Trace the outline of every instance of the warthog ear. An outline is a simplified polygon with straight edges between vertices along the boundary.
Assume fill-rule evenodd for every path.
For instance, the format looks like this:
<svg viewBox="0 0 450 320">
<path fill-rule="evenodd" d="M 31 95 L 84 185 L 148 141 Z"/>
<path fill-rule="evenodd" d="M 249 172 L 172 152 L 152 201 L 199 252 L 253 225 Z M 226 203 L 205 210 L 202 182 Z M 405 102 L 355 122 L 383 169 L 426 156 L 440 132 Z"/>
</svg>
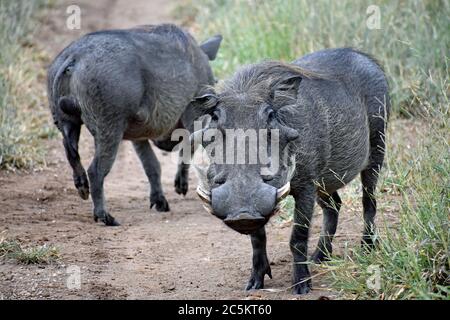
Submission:
<svg viewBox="0 0 450 320">
<path fill-rule="evenodd" d="M 202 117 L 202 116 L 211 114 L 214 110 L 218 100 L 217 96 L 212 92 L 206 93 L 199 96 L 195 97 L 187 107 L 181 117 L 181 122 L 185 128 L 191 131 L 193 130 L 194 121 Z"/>
<path fill-rule="evenodd" d="M 267 111 L 269 112 L 268 116 L 268 120 L 269 128 L 274 129 L 279 129 L 280 131 L 281 136 L 284 137 L 285 141 L 290 142 L 298 138 L 299 137 L 299 133 L 297 130 L 290 127 L 284 124 L 280 120 L 278 114 L 281 112 L 279 111 L 283 112 L 285 108 L 283 108 L 277 111 L 270 109 Z"/>
<path fill-rule="evenodd" d="M 273 83 L 270 88 L 271 89 L 270 96 L 271 99 L 274 100 L 278 97 L 288 98 L 296 100 L 298 92 L 299 87 L 302 80 L 302 76 L 298 75 L 290 75 L 282 79 Z"/>
<path fill-rule="evenodd" d="M 220 35 L 216 35 L 201 43 L 200 47 L 203 51 L 208 57 L 210 61 L 215 60 L 218 51 L 222 40 L 222 36 Z"/>
<path fill-rule="evenodd" d="M 216 93 L 206 93 L 199 96 L 194 97 L 194 101 L 198 104 L 199 104 L 205 109 L 209 109 L 213 107 L 217 104 L 218 100 L 218 97 L 214 94 Z"/>
</svg>

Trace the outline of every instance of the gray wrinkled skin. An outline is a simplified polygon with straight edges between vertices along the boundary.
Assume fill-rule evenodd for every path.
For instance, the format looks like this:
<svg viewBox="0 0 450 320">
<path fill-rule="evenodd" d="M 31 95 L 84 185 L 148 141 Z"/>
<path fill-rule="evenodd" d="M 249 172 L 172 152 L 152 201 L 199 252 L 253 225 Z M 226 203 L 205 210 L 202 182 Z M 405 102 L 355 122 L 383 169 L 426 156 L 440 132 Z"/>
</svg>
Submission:
<svg viewBox="0 0 450 320">
<path fill-rule="evenodd" d="M 374 192 L 384 156 L 384 133 L 390 107 L 387 82 L 383 71 L 376 61 L 367 55 L 349 48 L 324 50 L 304 56 L 290 64 L 270 61 L 243 67 L 214 94 L 210 94 L 204 104 L 210 106 L 207 112 L 212 114 L 211 128 L 280 129 L 280 149 L 287 152 L 279 171 L 274 176 L 261 176 L 259 165 L 223 165 L 211 164 L 203 178 L 211 193 L 211 206 L 214 214 L 236 231 L 251 235 L 253 250 L 253 268 L 247 289 L 263 289 L 265 274 L 272 276 L 266 252 L 266 238 L 264 225 L 269 219 L 276 205 L 276 190 L 290 180 L 291 194 L 295 200 L 294 224 L 290 244 L 294 259 L 293 280 L 295 293 L 302 294 L 310 291 L 311 283 L 307 262 L 307 246 L 309 225 L 316 200 L 323 209 L 324 214 L 322 231 L 318 247 L 311 259 L 317 263 L 323 260 L 332 252 L 331 242 L 336 229 L 341 202 L 337 191 L 360 174 L 363 187 L 363 202 L 365 226 L 362 243 L 369 248 L 375 244 L 374 221 L 376 206 Z M 295 155 L 295 170 L 293 174 L 289 173 L 289 159 Z"/>
<path fill-rule="evenodd" d="M 74 182 L 82 199 L 87 199 L 91 193 L 94 206 L 94 219 L 99 219 L 107 225 L 117 225 L 116 220 L 106 211 L 103 190 L 103 180 L 112 167 L 121 139 L 132 140 L 134 147 L 140 158 L 151 186 L 150 201 L 158 211 L 168 211 L 169 207 L 162 190 L 160 179 L 160 165 L 148 141 L 152 139 L 164 149 L 171 150 L 172 146 L 164 141 L 173 129 L 191 125 L 180 120 L 183 114 L 195 96 L 199 95 L 203 87 L 213 85 L 215 81 L 209 63 L 216 55 L 221 40 L 221 36 L 215 36 L 199 46 L 188 33 L 171 24 L 144 26 L 126 30 L 112 30 L 96 32 L 86 35 L 71 44 L 58 55 L 48 70 L 48 91 L 49 103 L 55 123 L 62 133 L 67 157 L 73 169 Z M 95 140 L 95 156 L 88 170 L 89 182 L 78 155 L 78 143 L 81 124 L 85 124 Z M 188 166 L 181 164 L 175 182 L 176 191 L 184 195 L 187 191 Z"/>
</svg>

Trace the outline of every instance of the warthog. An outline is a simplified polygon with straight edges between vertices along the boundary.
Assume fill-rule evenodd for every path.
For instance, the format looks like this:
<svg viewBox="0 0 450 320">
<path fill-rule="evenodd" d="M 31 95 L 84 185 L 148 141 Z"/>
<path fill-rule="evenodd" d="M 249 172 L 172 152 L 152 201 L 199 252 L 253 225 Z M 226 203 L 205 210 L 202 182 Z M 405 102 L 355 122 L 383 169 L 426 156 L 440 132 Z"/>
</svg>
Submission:
<svg viewBox="0 0 450 320">
<path fill-rule="evenodd" d="M 205 134 L 211 129 L 226 137 L 230 129 L 257 130 L 265 130 L 278 135 L 279 154 L 272 149 L 268 151 L 271 161 L 279 161 L 278 170 L 270 174 L 263 174 L 261 160 L 254 163 L 236 164 L 214 161 L 205 169 L 198 192 L 209 211 L 222 220 L 231 228 L 241 233 L 250 234 L 253 251 L 253 266 L 247 289 L 263 289 L 265 275 L 272 276 L 266 251 L 265 224 L 276 211 L 279 200 L 290 193 L 295 201 L 294 221 L 290 245 L 294 260 L 293 274 L 294 294 L 304 294 L 311 290 L 311 282 L 307 262 L 308 231 L 316 200 L 323 210 L 323 226 L 318 246 L 311 258 L 317 263 L 328 257 L 332 250 L 332 239 L 336 230 L 341 200 L 337 191 L 360 174 L 363 187 L 362 198 L 365 225 L 363 233 L 363 244 L 372 247 L 376 241 L 374 221 L 376 210 L 375 191 L 378 175 L 383 163 L 385 143 L 384 136 L 389 110 L 388 86 L 383 70 L 375 60 L 366 54 L 348 48 L 324 50 L 304 56 L 290 64 L 269 61 L 244 67 L 210 94 L 200 97 L 198 101 L 204 105 L 205 112 L 211 115 L 209 126 L 194 133 L 194 138 Z M 211 133 L 203 146 L 216 157 L 220 148 L 229 148 L 223 137 L 213 139 Z M 251 157 L 244 143 L 245 155 Z"/>
<path fill-rule="evenodd" d="M 150 198 L 151 207 L 156 206 L 157 211 L 168 211 L 169 207 L 163 193 L 160 178 L 160 165 L 147 139 L 156 140 L 170 136 L 170 132 L 177 127 L 190 127 L 190 123 L 183 123 L 183 114 L 195 96 L 200 94 L 202 88 L 215 83 L 208 60 L 214 60 L 221 41 L 221 36 L 216 36 L 199 45 L 188 33 L 171 24 L 145 26 L 124 30 L 110 30 L 91 33 L 72 43 L 57 56 L 48 71 L 48 95 L 50 108 L 56 125 L 63 135 L 63 142 L 68 160 L 73 170 L 74 183 L 82 199 L 88 199 L 90 190 L 94 206 L 94 219 L 103 221 L 107 225 L 118 225 L 117 221 L 106 211 L 103 188 L 104 179 L 112 167 L 121 139 L 131 140 L 143 166 L 151 187 Z M 95 156 L 88 170 L 89 182 L 80 160 L 78 149 L 81 124 L 85 124 L 95 140 Z M 188 171 L 186 165 L 180 165 L 175 181 L 176 191 L 183 194 L 187 192 Z"/>
</svg>

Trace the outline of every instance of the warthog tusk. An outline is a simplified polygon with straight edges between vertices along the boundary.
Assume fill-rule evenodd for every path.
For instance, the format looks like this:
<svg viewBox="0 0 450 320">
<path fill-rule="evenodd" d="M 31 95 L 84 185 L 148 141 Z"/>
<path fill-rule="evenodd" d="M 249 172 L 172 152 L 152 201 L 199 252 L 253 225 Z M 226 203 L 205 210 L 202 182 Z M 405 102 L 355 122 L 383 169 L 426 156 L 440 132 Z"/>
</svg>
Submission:
<svg viewBox="0 0 450 320">
<path fill-rule="evenodd" d="M 196 190 L 197 193 L 201 200 L 206 211 L 212 214 L 213 212 L 211 204 L 211 192 L 204 189 L 200 186 L 198 186 Z M 290 189 L 290 182 L 287 182 L 287 183 L 277 190 L 277 204 L 282 201 L 285 197 L 289 195 Z"/>
<path fill-rule="evenodd" d="M 203 204 L 203 206 L 207 212 L 212 214 L 213 212 L 211 204 L 211 192 L 205 190 L 199 186 L 198 186 L 196 190 L 197 193 L 201 200 Z"/>
<path fill-rule="evenodd" d="M 289 195 L 290 189 L 290 182 L 287 182 L 285 185 L 278 189 L 277 190 L 277 203 L 279 202 Z"/>
<path fill-rule="evenodd" d="M 290 191 L 290 182 L 287 182 L 286 184 L 277 190 L 277 203 L 272 213 L 272 215 L 274 215 L 278 214 L 281 210 L 281 201 L 289 195 Z"/>
</svg>

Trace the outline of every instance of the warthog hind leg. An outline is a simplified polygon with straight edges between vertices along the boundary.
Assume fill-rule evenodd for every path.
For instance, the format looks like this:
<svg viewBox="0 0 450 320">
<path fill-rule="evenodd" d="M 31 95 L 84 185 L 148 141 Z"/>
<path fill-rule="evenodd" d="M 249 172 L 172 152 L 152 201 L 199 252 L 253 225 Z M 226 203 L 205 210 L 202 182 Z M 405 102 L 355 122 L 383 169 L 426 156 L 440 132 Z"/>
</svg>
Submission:
<svg viewBox="0 0 450 320">
<path fill-rule="evenodd" d="M 73 176 L 74 184 L 78 191 L 80 197 L 86 201 L 89 197 L 89 184 L 87 176 L 84 168 L 81 163 L 78 148 L 81 127 L 81 123 L 76 123 L 68 121 L 64 121 L 62 124 L 63 132 L 63 142 L 66 156 L 73 170 Z"/>
<path fill-rule="evenodd" d="M 380 170 L 381 170 L 383 164 L 385 151 L 384 119 L 381 115 L 373 118 L 370 139 L 371 151 L 370 149 L 369 165 L 361 173 L 361 180 L 363 188 L 363 193 L 362 200 L 363 206 L 364 228 L 362 240 L 362 245 L 371 250 L 376 245 L 375 218 L 377 205 L 375 195 L 376 187 Z"/>
<path fill-rule="evenodd" d="M 337 192 L 332 193 L 332 195 L 324 194 L 320 194 L 317 201 L 323 210 L 323 224 L 322 229 L 317 247 L 314 253 L 310 259 L 316 263 L 319 263 L 323 261 L 328 259 L 332 252 L 332 241 L 337 227 L 339 210 L 342 202 Z"/>
<path fill-rule="evenodd" d="M 95 135 L 95 156 L 88 170 L 88 173 L 91 186 L 91 194 L 94 205 L 94 220 L 97 221 L 99 220 L 103 222 L 108 226 L 117 226 L 120 224 L 105 210 L 104 187 L 104 180 L 111 169 L 115 159 L 122 137 L 119 133 L 119 129 L 115 134 Z M 107 132 L 110 130 L 106 130 L 102 132 Z"/>
<path fill-rule="evenodd" d="M 180 194 L 181 195 L 186 195 L 187 191 L 188 191 L 189 169 L 189 164 L 181 163 L 178 166 L 178 168 L 175 179 L 174 184 L 176 193 Z"/>
</svg>

